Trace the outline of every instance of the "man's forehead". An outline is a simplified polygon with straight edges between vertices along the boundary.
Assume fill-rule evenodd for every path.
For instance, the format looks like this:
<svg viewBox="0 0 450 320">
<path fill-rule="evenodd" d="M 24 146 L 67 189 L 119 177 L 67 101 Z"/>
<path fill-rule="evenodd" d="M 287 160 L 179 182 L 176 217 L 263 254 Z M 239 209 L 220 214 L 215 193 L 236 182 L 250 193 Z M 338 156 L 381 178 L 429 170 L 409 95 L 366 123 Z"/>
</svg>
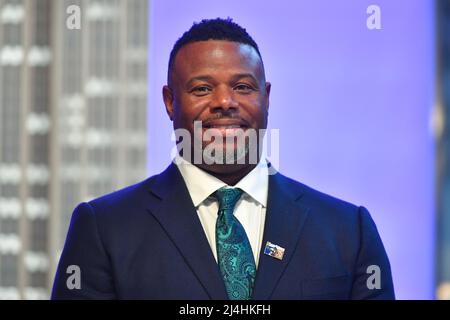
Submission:
<svg viewBox="0 0 450 320">
<path fill-rule="evenodd" d="M 247 65 L 249 67 L 258 67 L 261 63 L 261 59 L 255 48 L 249 45 L 225 40 L 209 40 L 190 43 L 180 49 L 175 60 L 175 65 L 182 65 L 186 67 L 207 67 L 210 65 L 224 64 L 231 63 Z"/>
</svg>

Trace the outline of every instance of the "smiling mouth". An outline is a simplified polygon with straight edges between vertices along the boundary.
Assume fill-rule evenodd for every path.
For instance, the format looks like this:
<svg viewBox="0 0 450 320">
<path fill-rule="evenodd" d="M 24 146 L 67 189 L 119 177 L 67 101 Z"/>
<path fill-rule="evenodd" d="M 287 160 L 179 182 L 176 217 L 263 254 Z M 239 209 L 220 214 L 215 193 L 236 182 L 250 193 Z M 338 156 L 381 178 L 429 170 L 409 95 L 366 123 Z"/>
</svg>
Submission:
<svg viewBox="0 0 450 320">
<path fill-rule="evenodd" d="M 206 129 L 246 129 L 249 127 L 245 125 L 203 125 L 203 128 Z"/>
<path fill-rule="evenodd" d="M 220 119 L 215 120 L 208 120 L 202 123 L 202 127 L 205 129 L 244 129 L 250 128 L 248 124 L 242 120 L 230 119 Z"/>
</svg>

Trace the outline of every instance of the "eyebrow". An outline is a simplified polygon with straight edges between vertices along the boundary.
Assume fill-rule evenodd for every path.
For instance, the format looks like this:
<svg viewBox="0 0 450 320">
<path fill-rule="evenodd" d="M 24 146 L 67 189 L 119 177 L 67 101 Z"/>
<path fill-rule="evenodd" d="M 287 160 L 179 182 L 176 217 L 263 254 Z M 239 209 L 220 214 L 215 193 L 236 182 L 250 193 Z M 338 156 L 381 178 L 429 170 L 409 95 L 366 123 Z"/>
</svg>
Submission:
<svg viewBox="0 0 450 320">
<path fill-rule="evenodd" d="M 255 82 L 255 84 L 258 84 L 258 81 L 253 74 L 249 73 L 241 73 L 232 76 L 232 80 L 233 82 L 243 78 L 249 78 Z"/>
<path fill-rule="evenodd" d="M 215 82 L 215 80 L 213 77 L 206 75 L 200 75 L 192 78 L 187 81 L 186 86 L 188 88 L 196 81 Z M 258 82 L 254 75 L 250 73 L 240 73 L 232 76 L 230 82 L 234 82 L 243 78 L 249 78 L 255 82 L 255 84 L 258 84 Z"/>
<path fill-rule="evenodd" d="M 189 88 L 193 83 L 193 82 L 197 81 L 214 82 L 214 79 L 210 76 L 205 75 L 201 75 L 189 79 L 187 83 L 186 82 L 186 87 Z"/>
</svg>

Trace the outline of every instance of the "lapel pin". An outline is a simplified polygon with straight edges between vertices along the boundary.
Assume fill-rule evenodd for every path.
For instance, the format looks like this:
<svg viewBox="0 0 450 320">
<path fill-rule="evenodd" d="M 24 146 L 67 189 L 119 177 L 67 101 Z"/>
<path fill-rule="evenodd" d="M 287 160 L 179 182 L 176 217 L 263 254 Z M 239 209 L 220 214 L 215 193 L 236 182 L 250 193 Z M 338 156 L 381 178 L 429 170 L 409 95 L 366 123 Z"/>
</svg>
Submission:
<svg viewBox="0 0 450 320">
<path fill-rule="evenodd" d="M 284 253 L 285 249 L 279 246 L 268 241 L 266 244 L 264 251 L 264 254 L 268 255 L 277 259 L 282 260 L 283 258 Z"/>
</svg>

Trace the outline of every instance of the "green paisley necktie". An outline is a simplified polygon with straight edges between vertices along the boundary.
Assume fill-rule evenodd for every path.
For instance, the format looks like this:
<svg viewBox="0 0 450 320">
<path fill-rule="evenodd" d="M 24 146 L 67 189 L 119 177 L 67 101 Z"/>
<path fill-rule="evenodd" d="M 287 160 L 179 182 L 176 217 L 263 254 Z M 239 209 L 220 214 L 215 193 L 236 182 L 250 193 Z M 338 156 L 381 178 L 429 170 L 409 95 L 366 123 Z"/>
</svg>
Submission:
<svg viewBox="0 0 450 320">
<path fill-rule="evenodd" d="M 221 188 L 212 195 L 219 201 L 219 206 L 218 217 L 216 223 L 216 242 L 218 261 L 219 267 L 223 277 L 228 296 L 232 300 L 247 300 L 251 299 L 256 273 L 256 265 L 249 241 L 244 229 L 239 221 L 233 214 L 233 210 L 243 191 L 237 188 Z"/>
</svg>

